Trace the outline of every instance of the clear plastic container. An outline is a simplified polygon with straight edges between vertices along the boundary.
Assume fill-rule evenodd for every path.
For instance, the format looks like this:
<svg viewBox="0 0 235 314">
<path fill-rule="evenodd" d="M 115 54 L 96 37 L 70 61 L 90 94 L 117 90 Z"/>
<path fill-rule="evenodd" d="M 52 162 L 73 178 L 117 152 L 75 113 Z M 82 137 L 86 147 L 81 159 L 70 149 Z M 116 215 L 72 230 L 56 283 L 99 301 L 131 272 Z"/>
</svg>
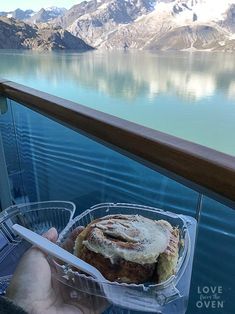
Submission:
<svg viewBox="0 0 235 314">
<path fill-rule="evenodd" d="M 138 214 L 148 218 L 156 220 L 163 219 L 178 227 L 180 231 L 180 239 L 184 243 L 179 250 L 179 257 L 175 275 L 170 277 L 167 281 L 157 284 L 126 284 L 114 282 L 105 282 L 101 283 L 89 276 L 72 270 L 68 265 L 62 265 L 51 258 L 50 262 L 53 269 L 54 277 L 64 285 L 64 292 L 66 299 L 74 304 L 78 303 L 81 298 L 81 293 L 92 296 L 91 300 L 95 301 L 94 297 L 106 300 L 112 304 L 122 308 L 146 312 L 161 312 L 164 307 L 169 303 L 173 301 L 184 297 L 181 292 L 177 289 L 177 285 L 180 281 L 188 265 L 189 261 L 192 256 L 190 236 L 188 230 L 188 226 L 194 220 L 193 218 L 187 219 L 187 216 L 179 215 L 154 208 L 140 205 L 128 204 L 120 204 L 106 203 L 93 206 L 71 221 L 61 233 L 58 240 L 59 245 L 63 245 L 66 240 L 74 229 L 79 226 L 85 226 L 95 219 L 108 215 L 119 214 Z M 189 286 L 190 280 L 190 275 L 187 280 Z"/>
<path fill-rule="evenodd" d="M 26 227 L 40 234 L 48 230 L 49 228 L 54 227 L 60 232 L 64 229 L 71 220 L 75 211 L 76 206 L 72 202 L 60 201 L 50 201 L 46 202 L 31 203 L 11 206 L 0 213 L 0 293 L 3 293 L 8 285 L 10 280 L 19 260 L 24 253 L 31 245 L 26 241 L 21 239 L 19 236 L 15 235 L 11 227 L 13 224 L 17 223 Z"/>
</svg>

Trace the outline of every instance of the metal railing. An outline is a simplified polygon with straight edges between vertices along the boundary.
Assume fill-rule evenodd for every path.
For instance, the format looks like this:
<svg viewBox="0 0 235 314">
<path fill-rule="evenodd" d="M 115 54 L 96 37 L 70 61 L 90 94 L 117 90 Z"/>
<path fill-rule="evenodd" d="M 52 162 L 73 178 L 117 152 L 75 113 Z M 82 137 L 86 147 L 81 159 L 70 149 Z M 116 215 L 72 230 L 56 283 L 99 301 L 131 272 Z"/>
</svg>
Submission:
<svg viewBox="0 0 235 314">
<path fill-rule="evenodd" d="M 134 123 L 81 105 L 19 84 L 1 79 L 0 82 L 0 94 L 6 97 L 16 101 L 27 107 L 82 133 L 91 138 L 119 151 L 123 154 L 144 164 L 162 173 L 191 188 L 220 201 L 231 207 L 235 208 L 235 157 L 219 152 L 209 148 L 160 132 Z"/>
</svg>

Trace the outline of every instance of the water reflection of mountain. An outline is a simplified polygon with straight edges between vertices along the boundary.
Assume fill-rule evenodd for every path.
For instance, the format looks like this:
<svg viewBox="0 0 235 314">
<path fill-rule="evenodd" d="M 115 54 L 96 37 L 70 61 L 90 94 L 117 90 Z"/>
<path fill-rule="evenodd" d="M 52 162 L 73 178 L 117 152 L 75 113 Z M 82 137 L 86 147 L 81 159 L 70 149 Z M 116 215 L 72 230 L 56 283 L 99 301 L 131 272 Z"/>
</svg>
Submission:
<svg viewBox="0 0 235 314">
<path fill-rule="evenodd" d="M 60 54 L 52 53 L 46 54 L 28 53 L 1 53 L 0 58 L 0 76 L 11 79 L 19 77 L 24 77 L 28 79 L 33 77 L 34 81 L 44 79 L 54 85 L 59 85 L 63 81 L 71 81 L 83 86 L 103 92 L 113 97 L 125 99 L 129 101 L 141 96 L 152 98 L 161 93 L 168 93 L 173 94 L 191 101 L 201 99 L 205 97 L 211 96 L 217 91 L 221 92 L 229 97 L 235 97 L 235 60 L 233 54 L 217 53 L 164 53 L 158 54 L 147 52 L 101 52 L 96 51 L 82 54 Z"/>
</svg>

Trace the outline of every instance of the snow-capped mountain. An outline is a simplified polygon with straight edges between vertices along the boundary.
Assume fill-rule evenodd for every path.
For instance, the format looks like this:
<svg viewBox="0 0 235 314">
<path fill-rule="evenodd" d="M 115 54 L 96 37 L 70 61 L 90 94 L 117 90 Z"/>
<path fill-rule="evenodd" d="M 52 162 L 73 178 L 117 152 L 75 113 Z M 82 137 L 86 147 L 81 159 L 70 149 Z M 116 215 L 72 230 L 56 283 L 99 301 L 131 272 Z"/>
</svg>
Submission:
<svg viewBox="0 0 235 314">
<path fill-rule="evenodd" d="M 76 8 L 76 14 L 77 18 L 74 18 L 76 16 L 73 14 L 74 6 L 65 14 L 64 18 L 70 15 L 74 19 L 67 19 L 66 23 L 63 25 L 76 36 L 86 36 L 86 41 L 91 43 L 95 46 L 99 46 L 100 42 L 109 34 L 116 31 L 121 25 L 131 25 L 137 19 L 148 14 L 154 10 L 155 10 L 156 0 L 101 0 L 99 1 L 94 0 L 87 2 L 83 2 L 78 6 Z"/>
<path fill-rule="evenodd" d="M 25 10 L 25 11 L 18 8 L 19 9 L 13 10 L 15 11 L 5 12 L 0 12 L 0 16 L 9 17 L 7 18 L 12 18 L 20 20 L 25 20 L 29 18 L 34 14 L 36 13 L 32 10 Z"/>
<path fill-rule="evenodd" d="M 37 12 L 35 12 L 32 10 L 26 10 L 16 9 L 15 11 L 5 12 L 0 12 L 0 16 L 8 17 L 9 18 L 13 18 L 17 20 L 20 20 L 25 21 L 30 23 L 34 23 L 47 22 L 59 17 L 60 16 L 64 15 L 67 10 L 64 8 L 52 7 L 48 7 L 50 8 L 43 8 Z"/>
<path fill-rule="evenodd" d="M 63 16 L 67 10 L 64 8 L 52 7 L 48 7 L 50 8 L 43 8 L 39 11 L 33 15 L 28 19 L 27 18 L 27 22 L 32 23 L 43 23 L 51 21 L 59 17 L 59 16 Z"/>
<path fill-rule="evenodd" d="M 44 9 L 47 11 L 51 11 L 53 15 L 54 14 L 56 15 L 63 14 L 66 10 L 65 8 L 55 7 L 57 6 L 52 6 Z"/>
<path fill-rule="evenodd" d="M 84 1 L 78 4 L 73 6 L 70 10 L 68 10 L 64 16 L 54 21 L 64 27 L 68 27 L 78 20 L 87 20 L 87 19 L 91 20 L 95 27 L 98 27 L 102 25 L 107 24 L 112 21 L 116 24 L 125 24 L 133 22 L 136 18 L 153 10 L 156 4 L 156 0 L 92 0 L 88 1 Z"/>
<path fill-rule="evenodd" d="M 113 49 L 152 49 L 167 50 L 171 49 L 178 50 L 224 50 L 235 51 L 235 0 L 92 0 L 88 1 L 82 1 L 68 10 L 53 7 L 41 10 L 34 14 L 29 12 L 30 17 L 26 19 L 23 17 L 27 23 L 33 24 L 48 23 L 53 27 L 62 27 L 83 40 L 89 45 L 96 48 Z M 0 16 L 6 14 L 13 14 L 8 12 L 0 12 Z"/>
<path fill-rule="evenodd" d="M 225 13 L 229 8 L 235 1 L 231 0 L 224 0 L 220 1 L 210 0 L 177 0 L 172 2 L 173 6 L 172 8 L 172 12 L 175 17 L 179 16 L 182 21 L 193 20 L 193 21 L 197 20 L 201 22 L 205 22 L 218 21 L 222 19 Z"/>
<path fill-rule="evenodd" d="M 168 49 L 193 50 L 197 49 L 204 50 L 232 50 L 235 45 L 232 32 L 235 28 L 235 0 L 223 0 L 218 1 L 212 0 L 99 0 L 101 1 L 92 0 L 87 2 L 83 2 L 67 11 L 63 18 L 66 23 L 62 24 L 65 27 L 74 35 L 80 37 L 89 44 L 97 48 L 117 49 Z M 69 19 L 68 16 L 73 17 Z"/>
</svg>

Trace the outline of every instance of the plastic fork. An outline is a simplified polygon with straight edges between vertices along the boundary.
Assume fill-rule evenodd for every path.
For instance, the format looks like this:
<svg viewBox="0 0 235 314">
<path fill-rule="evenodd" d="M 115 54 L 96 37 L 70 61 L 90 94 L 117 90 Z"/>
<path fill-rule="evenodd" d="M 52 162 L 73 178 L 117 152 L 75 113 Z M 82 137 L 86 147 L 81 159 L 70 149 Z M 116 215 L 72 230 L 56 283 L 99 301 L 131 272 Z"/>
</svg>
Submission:
<svg viewBox="0 0 235 314">
<path fill-rule="evenodd" d="M 54 243 L 32 231 L 18 224 L 13 224 L 12 228 L 16 233 L 29 242 L 33 244 L 38 247 L 45 252 L 71 265 L 75 267 L 88 274 L 94 278 L 100 283 L 104 282 L 108 282 L 103 276 L 96 268 L 70 253 Z"/>
</svg>

